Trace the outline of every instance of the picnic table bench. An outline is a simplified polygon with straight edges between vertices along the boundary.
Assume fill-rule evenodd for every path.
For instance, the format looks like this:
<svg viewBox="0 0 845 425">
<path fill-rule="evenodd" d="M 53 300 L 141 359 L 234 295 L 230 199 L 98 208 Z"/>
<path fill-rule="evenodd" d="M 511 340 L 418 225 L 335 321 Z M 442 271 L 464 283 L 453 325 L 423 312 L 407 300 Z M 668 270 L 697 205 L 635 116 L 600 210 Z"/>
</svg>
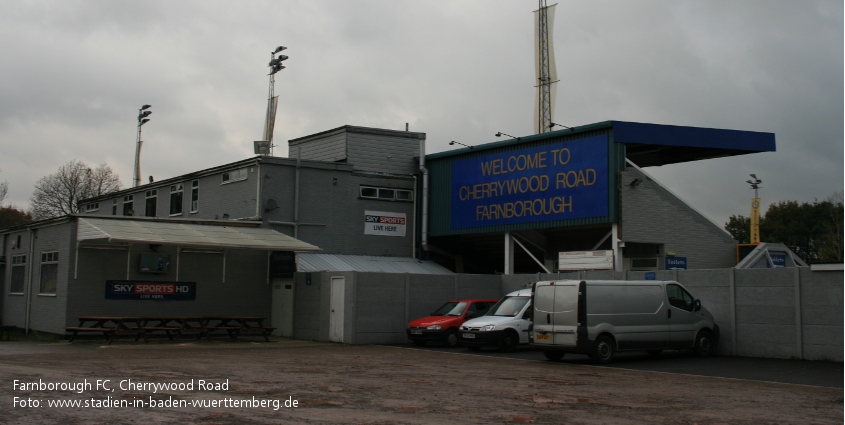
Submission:
<svg viewBox="0 0 845 425">
<path fill-rule="evenodd" d="M 269 342 L 269 336 L 275 328 L 263 327 L 264 317 L 238 316 L 210 316 L 205 318 L 206 337 L 210 340 L 211 332 L 217 330 L 226 331 L 229 336 L 232 340 L 236 340 L 241 334 L 249 334 L 260 335 L 264 337 L 265 341 Z"/>
<path fill-rule="evenodd" d="M 107 339 L 108 344 L 111 344 L 116 336 L 125 334 L 136 335 L 136 341 L 142 337 L 147 341 L 146 336 L 140 325 L 141 319 L 137 317 L 88 316 L 79 316 L 79 325 L 76 327 L 65 327 L 65 331 L 73 333 L 68 341 L 72 342 L 80 332 L 89 332 L 102 333 Z"/>
<path fill-rule="evenodd" d="M 219 331 L 224 331 L 233 341 L 242 335 L 259 335 L 269 342 L 269 335 L 276 329 L 263 326 L 264 318 L 247 316 L 205 316 L 201 317 L 183 316 L 153 316 L 133 317 L 79 316 L 79 326 L 65 328 L 66 332 L 72 333 L 69 341 L 73 341 L 79 333 L 89 332 L 102 333 L 110 345 L 117 335 L 135 335 L 135 342 L 144 337 L 144 342 L 149 342 L 148 335 L 157 332 L 164 332 L 170 341 L 177 340 L 183 335 L 194 334 L 198 338 L 205 336 L 208 340 Z"/>
</svg>

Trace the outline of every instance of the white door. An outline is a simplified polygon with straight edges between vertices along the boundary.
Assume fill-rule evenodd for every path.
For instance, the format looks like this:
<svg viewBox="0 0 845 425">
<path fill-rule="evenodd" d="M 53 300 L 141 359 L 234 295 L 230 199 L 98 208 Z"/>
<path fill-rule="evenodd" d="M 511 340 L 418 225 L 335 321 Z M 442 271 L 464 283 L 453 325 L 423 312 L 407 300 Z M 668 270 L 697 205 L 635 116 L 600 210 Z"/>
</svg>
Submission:
<svg viewBox="0 0 845 425">
<path fill-rule="evenodd" d="M 289 278 L 277 278 L 272 281 L 273 287 L 271 327 L 275 328 L 274 335 L 283 337 L 292 338 L 293 334 L 294 302 L 294 280 Z"/>
<path fill-rule="evenodd" d="M 343 342 L 344 326 L 345 285 L 345 277 L 331 277 L 330 302 L 330 319 L 329 340 L 333 342 Z"/>
</svg>

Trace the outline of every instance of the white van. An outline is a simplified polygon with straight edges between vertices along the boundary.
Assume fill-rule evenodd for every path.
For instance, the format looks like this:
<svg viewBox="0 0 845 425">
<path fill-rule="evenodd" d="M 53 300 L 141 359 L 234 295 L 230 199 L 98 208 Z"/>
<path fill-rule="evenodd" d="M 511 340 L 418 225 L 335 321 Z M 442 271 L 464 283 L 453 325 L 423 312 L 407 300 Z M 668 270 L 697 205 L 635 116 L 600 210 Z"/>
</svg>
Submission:
<svg viewBox="0 0 845 425">
<path fill-rule="evenodd" d="M 482 316 L 468 321 L 461 326 L 459 334 L 459 343 L 474 351 L 484 346 L 491 346 L 496 347 L 501 351 L 511 351 L 519 344 L 529 344 L 529 330 L 531 323 L 531 301 L 532 289 L 528 288 L 522 290 L 511 292 L 501 299 Z"/>
<path fill-rule="evenodd" d="M 535 282 L 533 299 L 534 319 L 532 331 L 532 346 L 541 349 L 549 360 L 560 360 L 566 352 L 590 355 L 595 362 L 610 363 L 616 351 L 642 350 L 654 355 L 665 349 L 693 349 L 700 355 L 710 355 L 718 344 L 719 328 L 714 322 L 712 314 L 679 283 L 672 281 L 590 281 L 565 280 Z"/>
</svg>

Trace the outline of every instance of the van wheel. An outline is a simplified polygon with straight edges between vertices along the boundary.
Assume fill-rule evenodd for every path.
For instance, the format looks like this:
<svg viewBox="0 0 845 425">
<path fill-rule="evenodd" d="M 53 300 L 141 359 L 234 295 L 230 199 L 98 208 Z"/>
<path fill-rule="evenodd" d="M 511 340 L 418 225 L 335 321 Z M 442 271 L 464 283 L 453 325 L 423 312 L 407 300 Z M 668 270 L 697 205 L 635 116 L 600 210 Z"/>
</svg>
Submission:
<svg viewBox="0 0 845 425">
<path fill-rule="evenodd" d="M 444 345 L 448 347 L 454 347 L 458 346 L 458 336 L 456 330 L 452 329 L 446 332 L 444 339 Z"/>
<path fill-rule="evenodd" d="M 713 333 L 706 329 L 702 329 L 698 334 L 695 341 L 694 350 L 697 355 L 704 357 L 712 355 L 715 348 L 714 345 L 714 338 Z"/>
<path fill-rule="evenodd" d="M 612 362 L 614 354 L 613 341 L 610 337 L 604 335 L 597 338 L 590 357 L 596 362 L 602 364 L 607 364 Z"/>
<path fill-rule="evenodd" d="M 549 360 L 554 361 L 559 361 L 564 357 L 565 353 L 566 352 L 560 351 L 543 351 L 544 356 Z"/>
<path fill-rule="evenodd" d="M 514 332 L 510 331 L 504 331 L 499 340 L 498 345 L 499 351 L 504 352 L 513 352 L 519 341 L 518 336 Z"/>
<path fill-rule="evenodd" d="M 423 340 L 413 340 L 414 345 L 420 347 L 421 347 L 426 345 L 427 341 Z"/>
<path fill-rule="evenodd" d="M 480 347 L 478 346 L 469 346 L 466 348 L 470 351 L 479 351 L 480 349 Z"/>
</svg>

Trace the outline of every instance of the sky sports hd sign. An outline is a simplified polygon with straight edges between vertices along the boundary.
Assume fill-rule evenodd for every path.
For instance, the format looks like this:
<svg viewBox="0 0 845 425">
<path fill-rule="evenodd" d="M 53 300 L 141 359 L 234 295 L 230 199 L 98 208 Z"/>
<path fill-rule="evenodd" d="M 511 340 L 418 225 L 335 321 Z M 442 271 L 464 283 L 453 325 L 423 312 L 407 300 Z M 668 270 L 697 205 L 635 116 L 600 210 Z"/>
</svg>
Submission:
<svg viewBox="0 0 845 425">
<path fill-rule="evenodd" d="M 605 216 L 609 215 L 608 194 L 608 143 L 606 135 L 494 154 L 457 161 L 452 164 L 451 227 L 455 229 Z"/>
<path fill-rule="evenodd" d="M 106 280 L 105 299 L 124 300 L 195 300 L 196 296 L 196 282 L 171 282 L 139 281 L 121 280 L 123 281 Z"/>
</svg>

